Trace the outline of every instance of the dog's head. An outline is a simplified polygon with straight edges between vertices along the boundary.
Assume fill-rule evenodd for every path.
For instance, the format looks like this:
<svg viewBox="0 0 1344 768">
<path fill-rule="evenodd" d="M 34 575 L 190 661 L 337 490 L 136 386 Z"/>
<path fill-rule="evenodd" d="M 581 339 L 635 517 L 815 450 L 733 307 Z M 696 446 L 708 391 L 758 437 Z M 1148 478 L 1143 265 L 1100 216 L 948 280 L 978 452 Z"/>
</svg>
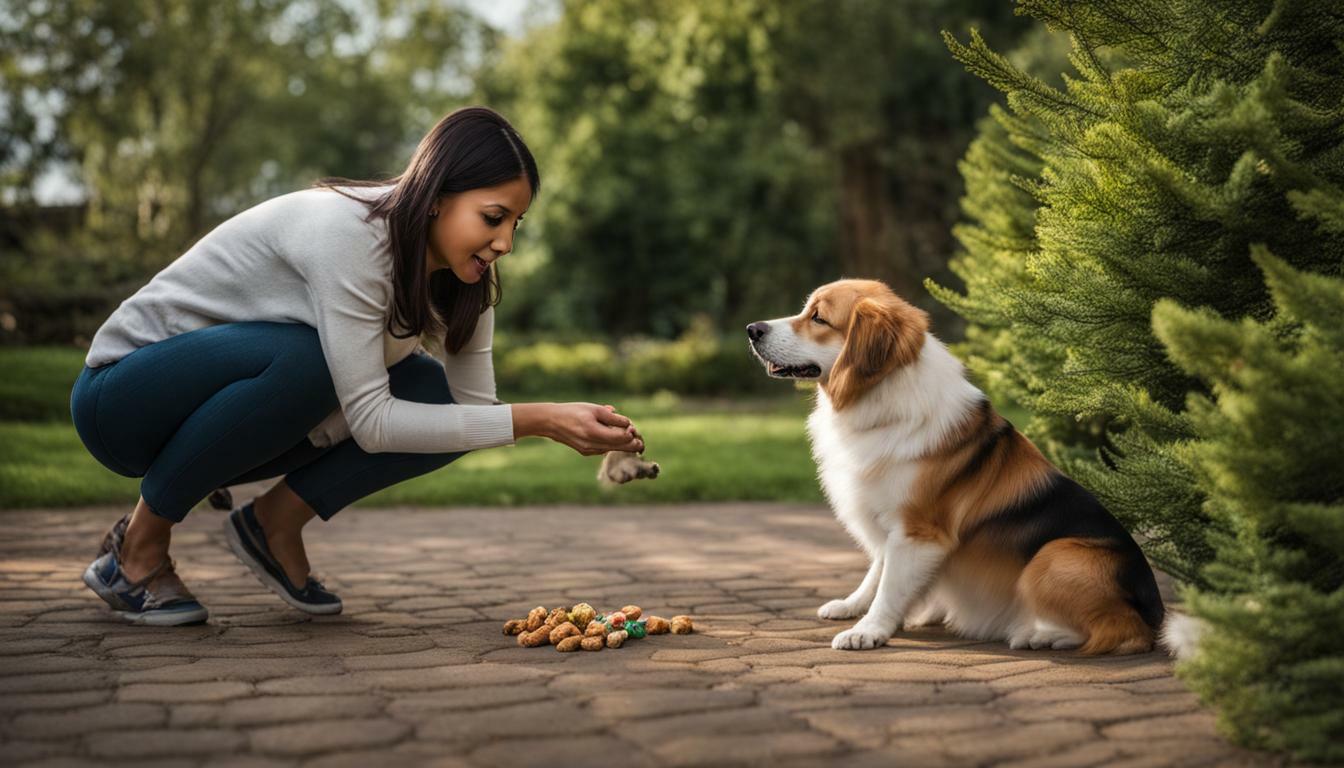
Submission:
<svg viewBox="0 0 1344 768">
<path fill-rule="evenodd" d="M 746 327 L 751 348 L 772 377 L 818 380 L 837 411 L 854 402 L 882 378 L 917 359 L 928 329 L 928 314 L 897 297 L 884 283 L 870 280 L 842 280 L 822 286 L 810 295 L 800 315 L 753 323 Z"/>
</svg>

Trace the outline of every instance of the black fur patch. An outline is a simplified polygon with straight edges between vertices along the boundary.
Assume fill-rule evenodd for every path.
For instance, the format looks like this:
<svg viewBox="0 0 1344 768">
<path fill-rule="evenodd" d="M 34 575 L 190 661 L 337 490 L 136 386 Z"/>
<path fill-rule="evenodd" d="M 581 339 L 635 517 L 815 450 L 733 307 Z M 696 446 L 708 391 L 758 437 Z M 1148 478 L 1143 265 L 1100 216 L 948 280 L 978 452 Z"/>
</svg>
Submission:
<svg viewBox="0 0 1344 768">
<path fill-rule="evenodd" d="M 1123 593 L 1148 626 L 1157 629 L 1163 621 L 1164 608 L 1152 571 L 1137 544 L 1125 529 L 1091 493 L 1067 476 L 1054 471 L 1048 484 L 1035 494 L 1019 503 L 992 514 L 969 531 L 964 540 L 968 542 L 978 536 L 989 537 L 996 547 L 1014 551 L 1026 564 L 1048 542 L 1064 538 L 1087 539 L 1107 547 L 1121 556 L 1121 565 L 1115 577 Z"/>
</svg>

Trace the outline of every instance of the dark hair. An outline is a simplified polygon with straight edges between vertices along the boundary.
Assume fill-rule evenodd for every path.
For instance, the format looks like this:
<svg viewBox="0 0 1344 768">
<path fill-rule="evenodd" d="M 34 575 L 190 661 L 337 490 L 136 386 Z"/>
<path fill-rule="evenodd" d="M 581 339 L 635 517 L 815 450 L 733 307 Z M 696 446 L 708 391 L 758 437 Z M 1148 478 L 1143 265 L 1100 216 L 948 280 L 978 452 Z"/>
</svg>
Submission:
<svg viewBox="0 0 1344 768">
<path fill-rule="evenodd" d="M 457 353 L 473 334 L 481 314 L 499 302 L 500 284 L 494 264 L 477 284 L 464 283 L 449 269 L 439 269 L 427 278 L 425 262 L 431 209 L 439 196 L 497 185 L 526 176 L 534 198 L 541 184 L 535 160 L 518 133 L 503 116 L 486 107 L 464 107 L 444 116 L 422 139 L 402 174 L 384 181 L 367 181 L 330 177 L 319 180 L 313 187 L 326 187 L 369 206 L 368 221 L 380 216 L 386 219 L 389 244 L 392 253 L 394 306 L 387 327 L 396 339 L 443 330 L 444 344 L 448 352 Z M 386 194 L 365 200 L 345 193 L 335 187 L 369 187 L 394 184 Z M 398 324 L 406 333 L 397 334 Z"/>
</svg>

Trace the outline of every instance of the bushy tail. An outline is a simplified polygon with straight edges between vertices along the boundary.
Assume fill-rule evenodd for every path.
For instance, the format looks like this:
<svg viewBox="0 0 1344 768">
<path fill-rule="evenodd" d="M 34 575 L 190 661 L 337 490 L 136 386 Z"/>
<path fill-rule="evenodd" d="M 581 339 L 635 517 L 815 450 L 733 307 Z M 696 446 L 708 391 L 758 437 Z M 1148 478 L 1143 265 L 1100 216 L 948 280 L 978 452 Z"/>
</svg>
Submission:
<svg viewBox="0 0 1344 768">
<path fill-rule="evenodd" d="M 1208 628 L 1207 623 L 1200 619 L 1173 611 L 1168 611 L 1160 632 L 1160 640 L 1171 656 L 1179 660 L 1191 658 L 1196 652 L 1199 641 Z"/>
</svg>

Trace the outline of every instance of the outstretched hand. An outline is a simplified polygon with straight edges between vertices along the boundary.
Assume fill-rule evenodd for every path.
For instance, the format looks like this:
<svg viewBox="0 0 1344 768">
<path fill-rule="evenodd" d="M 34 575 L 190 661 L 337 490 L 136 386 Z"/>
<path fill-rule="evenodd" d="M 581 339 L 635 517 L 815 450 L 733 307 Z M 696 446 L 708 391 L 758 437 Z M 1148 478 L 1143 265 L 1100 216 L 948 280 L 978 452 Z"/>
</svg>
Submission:
<svg viewBox="0 0 1344 768">
<path fill-rule="evenodd" d="M 585 456 L 597 455 L 611 451 L 642 452 L 644 448 L 642 437 L 631 421 L 617 412 L 614 406 L 588 403 L 565 403 L 561 404 L 514 404 L 515 435 L 522 436 L 532 434 L 546 437 L 566 445 Z"/>
</svg>

